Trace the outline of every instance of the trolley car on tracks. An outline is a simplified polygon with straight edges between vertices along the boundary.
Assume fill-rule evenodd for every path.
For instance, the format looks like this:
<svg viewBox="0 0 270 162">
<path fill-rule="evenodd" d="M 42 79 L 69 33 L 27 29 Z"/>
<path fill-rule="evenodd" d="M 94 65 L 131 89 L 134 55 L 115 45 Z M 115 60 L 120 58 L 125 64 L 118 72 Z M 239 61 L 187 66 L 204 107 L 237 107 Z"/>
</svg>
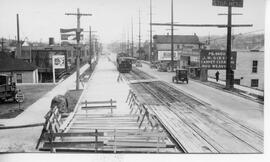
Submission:
<svg viewBox="0 0 270 162">
<path fill-rule="evenodd" d="M 132 69 L 132 63 L 136 61 L 136 59 L 132 57 L 129 57 L 129 55 L 125 53 L 120 53 L 118 54 L 117 55 L 117 70 L 121 73 L 129 73 Z"/>
</svg>

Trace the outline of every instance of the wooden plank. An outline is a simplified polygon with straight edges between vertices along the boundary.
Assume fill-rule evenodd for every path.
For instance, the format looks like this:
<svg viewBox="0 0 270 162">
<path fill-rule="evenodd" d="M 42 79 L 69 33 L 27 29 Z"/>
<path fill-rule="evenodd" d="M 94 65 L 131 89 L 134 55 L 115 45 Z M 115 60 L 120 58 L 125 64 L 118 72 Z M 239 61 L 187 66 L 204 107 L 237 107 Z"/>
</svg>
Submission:
<svg viewBox="0 0 270 162">
<path fill-rule="evenodd" d="M 157 151 L 157 149 L 155 148 L 128 148 L 120 147 L 122 148 L 117 148 L 117 153 L 156 153 Z M 56 152 L 95 152 L 95 149 L 93 148 L 87 148 L 63 147 L 58 147 L 54 149 L 56 149 Z M 177 150 L 178 149 L 170 148 L 160 148 L 159 153 L 178 153 L 176 154 L 182 153 Z M 98 152 L 105 153 L 113 153 L 113 147 L 111 146 L 104 146 L 100 148 L 99 147 Z M 45 151 L 50 151 L 50 148 L 48 147 L 43 147 L 38 150 Z"/>
<path fill-rule="evenodd" d="M 249 152 L 250 153 L 255 151 L 255 150 L 248 146 L 240 140 L 232 135 L 230 133 L 216 125 L 214 121 L 210 121 L 206 119 L 205 118 L 205 117 L 187 110 L 185 110 L 184 106 L 180 107 L 171 107 L 170 109 L 177 114 L 177 116 L 183 120 L 185 122 L 195 131 L 201 136 L 216 149 L 221 153 L 245 153 Z"/>
<path fill-rule="evenodd" d="M 116 131 L 115 135 L 118 137 L 121 136 L 119 137 L 124 136 L 133 136 L 148 137 L 167 137 L 166 133 L 162 132 L 155 132 L 157 131 L 151 132 L 120 132 Z M 106 132 L 105 135 L 108 136 L 113 136 L 114 134 L 114 132 L 112 131 L 110 132 Z"/>
<path fill-rule="evenodd" d="M 118 136 L 116 137 L 117 139 L 122 138 L 120 139 L 126 141 L 130 141 L 147 142 L 157 142 L 157 137 L 141 136 Z M 95 137 L 93 136 L 72 136 L 68 137 L 64 137 L 61 139 L 56 139 L 55 142 L 60 141 L 70 142 L 71 141 L 84 141 L 95 140 Z M 99 141 L 105 141 L 112 140 L 113 138 L 113 136 L 100 136 L 98 137 Z M 169 139 L 165 139 L 164 142 L 169 144 L 173 144 L 167 140 Z"/>
<path fill-rule="evenodd" d="M 183 148 L 189 153 L 213 153 L 218 152 L 210 145 L 200 136 L 193 130 L 179 119 L 173 112 L 169 111 L 166 107 L 160 106 L 151 106 L 152 109 L 156 114 L 159 119 L 159 121 L 163 124 L 178 143 Z"/>
<path fill-rule="evenodd" d="M 135 121 L 137 120 L 131 121 L 127 121 L 129 120 L 124 121 L 118 120 L 110 120 L 106 121 L 98 120 L 93 121 L 89 120 L 90 121 L 76 121 L 72 124 L 113 124 L 111 123 L 117 124 L 121 124 L 119 125 L 124 124 L 139 124 Z"/>
<path fill-rule="evenodd" d="M 101 130 L 105 129 L 109 130 L 114 129 L 123 129 L 121 130 L 126 129 L 133 129 L 138 130 L 138 127 L 128 127 L 124 126 L 110 127 L 104 127 L 106 126 L 102 127 L 100 126 L 94 127 L 96 126 L 91 127 L 87 127 L 79 126 L 75 127 L 71 126 L 70 128 L 71 130 L 78 129 L 83 131 L 91 129 L 103 129 Z"/>
<path fill-rule="evenodd" d="M 61 147 L 75 147 L 86 148 L 95 147 L 96 143 L 98 146 L 98 147 L 102 147 L 104 144 L 103 142 L 99 141 L 97 143 L 94 141 L 76 141 L 72 142 L 50 142 L 52 143 L 48 142 L 44 142 L 43 148 L 44 147 L 54 147 L 52 148 Z"/>
<path fill-rule="evenodd" d="M 116 106 L 90 106 L 92 107 L 88 106 L 86 107 L 82 107 L 82 111 L 83 110 L 89 111 L 87 110 L 91 111 L 89 110 L 102 109 L 116 109 Z"/>
<path fill-rule="evenodd" d="M 92 136 L 96 136 L 96 133 L 94 132 L 81 132 L 79 133 L 53 133 L 53 136 L 58 137 L 85 137 L 85 136 L 87 137 Z M 100 136 L 104 136 L 104 132 L 98 132 L 97 135 Z M 50 136 L 50 133 L 45 133 L 44 136 Z"/>
<path fill-rule="evenodd" d="M 107 145 L 112 145 L 112 146 L 116 145 L 118 147 L 122 147 L 135 148 L 133 147 L 138 148 L 156 148 L 158 147 L 163 148 L 161 147 L 165 148 L 167 147 L 166 143 L 148 142 L 144 142 L 146 141 L 141 142 L 127 141 L 120 141 L 116 140 L 118 141 L 109 140 L 109 141 L 104 144 Z M 174 145 L 172 146 L 173 145 L 168 145 L 168 147 L 175 147 Z"/>
<path fill-rule="evenodd" d="M 87 117 L 90 118 L 102 118 L 100 119 L 105 118 L 105 119 L 108 118 L 126 118 L 128 119 L 133 118 L 138 116 L 136 115 L 128 115 L 130 114 L 124 115 L 118 115 L 112 114 L 114 115 L 108 114 L 87 114 Z M 76 113 L 75 118 L 77 117 L 81 117 L 85 118 L 85 114 L 84 112 L 82 113 L 78 113 L 80 112 Z"/>
<path fill-rule="evenodd" d="M 118 102 L 114 100 L 110 101 L 111 100 L 107 101 L 86 101 L 88 102 L 82 101 L 81 104 L 104 104 L 109 103 L 109 104 L 113 103 L 117 103 Z"/>
</svg>

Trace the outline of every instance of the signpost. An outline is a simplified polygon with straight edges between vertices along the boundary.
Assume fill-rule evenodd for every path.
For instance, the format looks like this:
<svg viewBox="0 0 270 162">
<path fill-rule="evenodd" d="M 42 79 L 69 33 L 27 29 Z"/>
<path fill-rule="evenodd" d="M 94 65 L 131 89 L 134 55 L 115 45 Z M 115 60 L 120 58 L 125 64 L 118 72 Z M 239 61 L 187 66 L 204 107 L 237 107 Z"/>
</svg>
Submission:
<svg viewBox="0 0 270 162">
<path fill-rule="evenodd" d="M 54 55 L 52 58 L 52 63 L 53 77 L 53 83 L 55 83 L 55 69 L 64 69 L 65 67 L 65 56 L 63 55 Z"/>
<path fill-rule="evenodd" d="M 212 3 L 213 6 L 223 6 L 230 7 L 228 6 L 233 7 L 243 7 L 243 0 L 213 0 Z"/>
<path fill-rule="evenodd" d="M 202 68 L 209 69 L 216 69 L 225 70 L 226 68 L 227 58 L 226 51 L 224 50 L 203 50 L 201 51 L 200 60 L 200 64 Z M 231 69 L 236 69 L 236 62 L 237 54 L 236 52 L 232 52 L 231 55 Z"/>
</svg>

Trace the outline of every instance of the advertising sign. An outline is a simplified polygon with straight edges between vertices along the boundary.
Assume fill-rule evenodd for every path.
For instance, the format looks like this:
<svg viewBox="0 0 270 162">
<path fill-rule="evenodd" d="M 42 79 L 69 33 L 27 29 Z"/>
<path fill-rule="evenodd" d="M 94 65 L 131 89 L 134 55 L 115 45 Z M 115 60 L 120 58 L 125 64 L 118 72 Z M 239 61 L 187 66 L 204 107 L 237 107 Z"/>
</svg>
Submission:
<svg viewBox="0 0 270 162">
<path fill-rule="evenodd" d="M 15 96 L 15 99 L 18 103 L 22 103 L 24 100 L 24 96 L 22 92 L 20 91 L 18 91 Z"/>
<path fill-rule="evenodd" d="M 64 69 L 65 67 L 65 56 L 63 55 L 54 55 L 53 58 L 53 68 L 56 69 Z"/>
<path fill-rule="evenodd" d="M 226 69 L 226 62 L 227 57 L 226 55 L 226 51 L 222 50 L 203 50 L 201 51 L 200 60 L 200 64 L 202 68 L 211 69 Z M 232 69 L 236 69 L 236 58 L 237 54 L 236 52 L 232 52 L 231 55 L 231 67 Z"/>
<path fill-rule="evenodd" d="M 171 51 L 158 51 L 158 60 L 171 60 Z M 179 56 L 177 55 L 180 55 L 176 52 L 174 52 L 174 60 L 178 60 Z"/>
<path fill-rule="evenodd" d="M 243 7 L 243 0 L 213 0 L 212 3 L 213 6 L 225 6 L 229 7 L 227 6 L 236 7 Z"/>
</svg>

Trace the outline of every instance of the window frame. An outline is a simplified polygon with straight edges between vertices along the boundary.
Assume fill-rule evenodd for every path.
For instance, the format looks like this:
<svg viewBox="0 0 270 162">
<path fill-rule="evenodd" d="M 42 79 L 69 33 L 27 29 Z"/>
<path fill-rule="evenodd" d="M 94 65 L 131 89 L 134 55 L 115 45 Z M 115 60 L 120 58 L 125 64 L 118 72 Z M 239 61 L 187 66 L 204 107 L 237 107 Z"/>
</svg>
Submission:
<svg viewBox="0 0 270 162">
<path fill-rule="evenodd" d="M 251 79 L 251 87 L 259 87 L 259 79 Z M 257 82 L 254 86 L 254 81 L 258 81 Z"/>
<path fill-rule="evenodd" d="M 257 73 L 258 71 L 258 60 L 253 60 L 252 63 L 252 73 Z M 254 64 L 255 63 L 257 64 Z"/>
<path fill-rule="evenodd" d="M 22 73 L 16 73 L 16 81 L 17 83 L 23 83 L 23 74 Z M 19 78 L 18 76 L 20 76 L 20 79 Z M 19 81 L 20 80 L 20 81 Z"/>
</svg>

